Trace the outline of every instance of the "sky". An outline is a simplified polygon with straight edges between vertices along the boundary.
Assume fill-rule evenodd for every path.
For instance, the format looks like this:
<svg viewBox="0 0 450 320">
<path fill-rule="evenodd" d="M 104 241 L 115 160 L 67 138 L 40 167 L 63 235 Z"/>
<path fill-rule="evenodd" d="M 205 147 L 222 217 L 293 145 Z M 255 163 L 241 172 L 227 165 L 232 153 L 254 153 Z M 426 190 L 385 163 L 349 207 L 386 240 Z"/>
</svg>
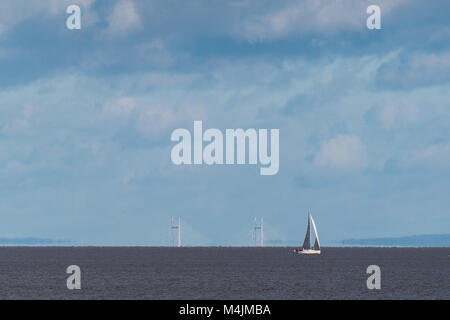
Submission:
<svg viewBox="0 0 450 320">
<path fill-rule="evenodd" d="M 394 0 L 215 1 L 79 0 L 1 0 L 0 13 L 0 237 L 37 237 L 68 240 L 81 245 L 168 245 L 170 216 L 182 216 L 182 245 L 251 245 L 252 217 L 263 217 L 266 244 L 301 244 L 305 235 L 307 211 L 310 207 L 323 245 L 335 245 L 344 238 L 365 238 L 447 233 L 450 229 L 450 3 L 445 0 Z M 193 120 L 202 120 L 204 128 L 276 128 L 280 130 L 280 167 L 277 175 L 260 176 L 258 166 L 174 165 L 171 160 L 171 132 L 178 127 L 193 130 Z M 73 3 L 81 6 L 81 30 L 66 29 L 66 8 Z M 373 3 L 381 7 L 381 30 L 366 29 L 367 7 Z"/>
</svg>

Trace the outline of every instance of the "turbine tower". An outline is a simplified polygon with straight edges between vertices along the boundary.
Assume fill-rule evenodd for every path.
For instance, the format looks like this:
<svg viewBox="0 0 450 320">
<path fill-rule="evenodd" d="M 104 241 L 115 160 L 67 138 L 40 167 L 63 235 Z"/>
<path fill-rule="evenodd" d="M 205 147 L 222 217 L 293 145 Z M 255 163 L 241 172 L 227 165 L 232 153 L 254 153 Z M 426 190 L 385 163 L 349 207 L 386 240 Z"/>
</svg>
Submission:
<svg viewBox="0 0 450 320">
<path fill-rule="evenodd" d="M 178 224 L 174 224 L 174 219 L 175 218 L 171 217 L 170 229 L 171 241 L 170 245 L 173 246 L 175 246 L 174 239 L 174 230 L 177 230 L 177 247 L 181 247 L 181 219 L 182 218 L 178 217 Z"/>
<path fill-rule="evenodd" d="M 260 218 L 260 222 L 258 226 L 258 222 L 256 216 L 254 219 L 253 238 L 254 246 L 258 246 L 258 242 L 259 244 L 259 246 L 262 247 L 264 246 L 264 235 L 263 222 L 263 218 Z"/>
</svg>

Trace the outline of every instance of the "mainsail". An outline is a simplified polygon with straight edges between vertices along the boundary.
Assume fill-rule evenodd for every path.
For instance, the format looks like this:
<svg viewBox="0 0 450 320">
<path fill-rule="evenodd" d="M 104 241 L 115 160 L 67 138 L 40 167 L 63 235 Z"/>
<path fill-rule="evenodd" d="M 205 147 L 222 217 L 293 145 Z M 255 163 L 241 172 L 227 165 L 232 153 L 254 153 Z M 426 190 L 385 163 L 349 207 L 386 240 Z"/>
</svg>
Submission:
<svg viewBox="0 0 450 320">
<path fill-rule="evenodd" d="M 310 235 L 310 213 L 308 210 L 308 221 L 307 230 L 305 238 L 303 245 L 303 249 L 309 249 L 311 248 Z"/>
</svg>

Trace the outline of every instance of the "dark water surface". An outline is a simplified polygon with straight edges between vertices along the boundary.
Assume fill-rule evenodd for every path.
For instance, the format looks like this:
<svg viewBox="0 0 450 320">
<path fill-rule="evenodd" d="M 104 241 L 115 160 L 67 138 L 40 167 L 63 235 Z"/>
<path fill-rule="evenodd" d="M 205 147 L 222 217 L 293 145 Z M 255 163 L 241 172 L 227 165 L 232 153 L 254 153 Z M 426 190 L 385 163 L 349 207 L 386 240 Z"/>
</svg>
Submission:
<svg viewBox="0 0 450 320">
<path fill-rule="evenodd" d="M 199 248 L 113 247 L 0 247 L 0 298 L 5 299 L 450 299 L 450 248 L 324 248 L 320 256 L 292 255 L 292 248 L 223 248 L 211 247 Z M 67 290 L 65 269 L 70 265 L 78 265 L 81 269 L 82 290 Z M 374 264 L 381 268 L 381 290 L 368 290 L 366 284 L 367 277 L 366 268 Z"/>
</svg>

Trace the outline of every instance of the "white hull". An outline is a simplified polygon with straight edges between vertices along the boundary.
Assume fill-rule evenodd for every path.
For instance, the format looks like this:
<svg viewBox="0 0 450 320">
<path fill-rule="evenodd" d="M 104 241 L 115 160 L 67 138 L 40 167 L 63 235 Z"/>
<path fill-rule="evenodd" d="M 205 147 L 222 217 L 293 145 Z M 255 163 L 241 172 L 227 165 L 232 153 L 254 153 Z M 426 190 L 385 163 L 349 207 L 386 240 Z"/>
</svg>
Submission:
<svg viewBox="0 0 450 320">
<path fill-rule="evenodd" d="M 320 250 L 306 249 L 308 250 L 294 251 L 294 253 L 301 254 L 321 254 L 321 251 Z"/>
</svg>

